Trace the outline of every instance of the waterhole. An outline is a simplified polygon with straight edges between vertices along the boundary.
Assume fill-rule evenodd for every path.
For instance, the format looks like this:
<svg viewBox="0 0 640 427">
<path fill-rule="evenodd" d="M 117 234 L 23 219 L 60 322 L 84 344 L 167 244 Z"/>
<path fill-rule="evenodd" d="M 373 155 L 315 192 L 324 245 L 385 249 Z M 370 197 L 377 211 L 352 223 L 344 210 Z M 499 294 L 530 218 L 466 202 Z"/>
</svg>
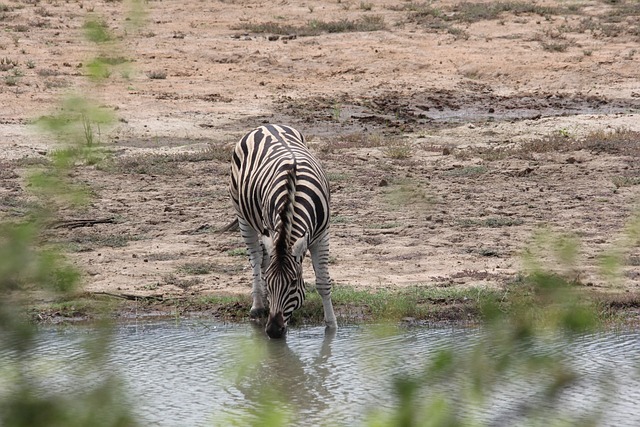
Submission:
<svg viewBox="0 0 640 427">
<path fill-rule="evenodd" d="M 269 340 L 262 330 L 248 324 L 225 325 L 194 320 L 181 320 L 119 325 L 111 338 L 108 360 L 109 370 L 118 374 L 142 426 L 203 426 L 220 425 L 258 413 L 257 408 L 269 401 L 286 409 L 290 414 L 294 425 L 326 425 L 353 426 L 364 425 L 374 411 L 391 411 L 398 402 L 393 389 L 393 379 L 401 375 L 419 375 L 436 352 L 448 348 L 460 353 L 474 349 L 484 333 L 480 327 L 408 327 L 344 326 L 328 336 L 322 327 L 291 328 L 286 340 Z M 598 426 L 640 425 L 640 332 L 630 330 L 583 335 L 569 342 L 565 339 L 547 339 L 534 350 L 541 354 L 558 356 L 580 375 L 580 379 L 561 393 L 560 408 L 573 417 L 599 415 Z M 95 328 L 87 326 L 41 328 L 30 368 L 39 373 L 43 393 L 60 393 L 87 382 L 86 372 L 81 375 L 76 368 L 86 357 L 86 344 L 93 339 L 101 339 Z M 536 376 L 508 376 L 468 415 L 487 425 L 516 425 L 523 411 L 544 393 Z M 426 390 L 425 400 L 430 392 L 447 392 L 446 381 Z M 0 364 L 6 364 L 14 355 L 0 352 Z"/>
</svg>

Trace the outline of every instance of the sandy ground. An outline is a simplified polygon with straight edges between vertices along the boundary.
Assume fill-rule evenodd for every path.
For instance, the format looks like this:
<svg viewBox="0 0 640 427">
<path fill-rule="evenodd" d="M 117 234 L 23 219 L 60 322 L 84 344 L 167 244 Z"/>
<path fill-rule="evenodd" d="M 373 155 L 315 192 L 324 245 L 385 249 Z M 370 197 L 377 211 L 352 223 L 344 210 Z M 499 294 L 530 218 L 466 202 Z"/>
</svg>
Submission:
<svg viewBox="0 0 640 427">
<path fill-rule="evenodd" d="M 62 97 L 81 92 L 115 114 L 115 122 L 95 130 L 96 136 L 112 153 L 113 160 L 95 165 L 79 165 L 72 179 L 89 184 L 94 197 L 89 207 L 79 212 L 66 211 L 64 219 L 111 219 L 115 222 L 53 231 L 85 274 L 84 287 L 89 291 L 151 295 L 194 295 L 217 292 L 250 292 L 250 272 L 238 233 L 214 233 L 234 218 L 227 192 L 229 150 L 245 132 L 265 122 L 287 123 L 301 129 L 327 170 L 332 185 L 331 272 L 336 284 L 367 288 L 419 286 L 493 287 L 505 285 L 526 270 L 526 254 L 590 287 L 637 292 L 640 285 L 640 251 L 625 231 L 633 219 L 640 193 L 640 51 L 640 9 L 637 2 L 538 2 L 547 12 L 508 10 L 494 17 L 466 18 L 464 6 L 448 0 L 430 3 L 440 14 L 427 13 L 424 5 L 402 1 L 165 1 L 149 1 L 144 26 L 135 26 L 127 4 L 118 1 L 4 2 L 0 18 L 0 66 L 0 146 L 1 216 L 19 216 L 26 210 L 25 164 L 41 161 L 56 147 L 54 140 L 29 125 L 34 119 L 60 110 Z M 306 35 L 301 31 L 314 23 L 383 22 L 383 29 Z M 113 40 L 99 46 L 84 38 L 83 23 L 94 18 L 103 19 Z M 107 78 L 97 83 L 87 78 L 87 64 L 98 55 L 115 64 Z M 577 241 L 575 262 L 570 266 L 557 265 L 558 235 Z M 601 258 L 616 251 L 621 253 L 620 277 L 605 277 L 600 273 Z M 283 35 L 273 29 L 286 25 L 297 27 Z M 273 23 L 271 31 L 259 32 L 258 24 Z M 314 281 L 309 262 L 304 274 Z M 607 138 L 619 134 L 622 143 Z"/>
</svg>

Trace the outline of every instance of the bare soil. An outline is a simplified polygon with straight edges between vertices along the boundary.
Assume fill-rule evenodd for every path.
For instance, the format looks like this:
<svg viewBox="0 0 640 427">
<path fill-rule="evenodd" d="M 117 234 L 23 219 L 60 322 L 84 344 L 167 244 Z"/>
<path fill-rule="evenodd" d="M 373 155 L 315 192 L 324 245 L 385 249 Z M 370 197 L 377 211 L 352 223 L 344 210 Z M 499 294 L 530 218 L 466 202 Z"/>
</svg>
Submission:
<svg viewBox="0 0 640 427">
<path fill-rule="evenodd" d="M 72 179 L 89 184 L 95 197 L 84 211 L 67 211 L 64 219 L 114 219 L 111 223 L 53 229 L 54 238 L 65 245 L 73 262 L 85 272 L 84 290 L 135 295 L 182 296 L 250 292 L 250 272 L 239 233 L 216 234 L 234 215 L 227 193 L 229 154 L 234 143 L 248 130 L 267 122 L 291 124 L 302 131 L 326 168 L 332 186 L 331 270 L 336 286 L 379 289 L 411 286 L 499 288 L 527 271 L 531 257 L 586 286 L 600 290 L 637 293 L 640 286 L 640 250 L 627 231 L 636 214 L 640 189 L 640 8 L 635 1 L 536 2 L 541 10 L 519 10 L 524 3 L 486 2 L 481 10 L 490 11 L 497 4 L 506 7 L 500 14 L 477 17 L 465 4 L 444 0 L 427 5 L 394 0 L 350 1 L 153 1 L 146 3 L 145 25 L 136 27 L 127 3 L 116 1 L 7 1 L 0 10 L 0 55 L 8 65 L 0 73 L 0 212 L 4 218 L 22 216 L 29 200 L 26 164 L 45 161 L 57 142 L 29 125 L 34 119 L 60 110 L 61 100 L 69 92 L 82 93 L 114 112 L 117 121 L 94 132 L 112 155 L 111 161 L 77 166 Z M 383 22 L 383 29 L 327 32 L 306 36 L 303 30 L 322 23 Z M 113 39 L 98 46 L 85 39 L 83 25 L 95 17 L 103 20 Z M 106 79 L 92 83 L 86 65 L 98 55 L 115 65 Z M 622 263 L 616 277 L 601 274 L 602 256 L 619 252 Z M 560 262 L 571 248 L 567 238 L 577 241 L 576 256 L 570 265 Z M 314 281 L 309 263 L 304 274 Z"/>
</svg>

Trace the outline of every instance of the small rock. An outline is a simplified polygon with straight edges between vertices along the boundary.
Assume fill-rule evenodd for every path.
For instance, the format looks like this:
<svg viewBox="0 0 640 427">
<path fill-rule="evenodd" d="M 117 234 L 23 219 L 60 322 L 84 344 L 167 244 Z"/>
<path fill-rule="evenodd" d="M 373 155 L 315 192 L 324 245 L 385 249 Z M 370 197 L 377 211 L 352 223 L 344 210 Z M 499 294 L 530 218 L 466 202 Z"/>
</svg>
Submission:
<svg viewBox="0 0 640 427">
<path fill-rule="evenodd" d="M 574 157 L 570 157 L 566 159 L 566 163 L 573 164 L 577 162 L 576 158 Z"/>
<path fill-rule="evenodd" d="M 446 147 L 444 147 L 442 151 L 442 154 L 446 156 L 446 155 L 450 155 L 451 153 L 451 152 L 450 148 Z"/>
<path fill-rule="evenodd" d="M 388 181 L 387 180 L 383 178 L 383 180 L 382 178 L 378 185 L 380 187 L 385 187 L 389 185 Z"/>
</svg>

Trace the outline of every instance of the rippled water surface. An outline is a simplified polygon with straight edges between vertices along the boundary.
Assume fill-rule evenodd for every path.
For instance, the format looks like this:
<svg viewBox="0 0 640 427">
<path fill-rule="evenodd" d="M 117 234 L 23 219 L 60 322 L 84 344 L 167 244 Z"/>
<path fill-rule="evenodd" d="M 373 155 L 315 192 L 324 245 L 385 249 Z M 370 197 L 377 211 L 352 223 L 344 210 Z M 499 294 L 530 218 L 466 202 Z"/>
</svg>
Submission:
<svg viewBox="0 0 640 427">
<path fill-rule="evenodd" d="M 297 421 L 295 425 L 361 425 L 372 410 L 393 407 L 392 379 L 399 373 L 418 373 L 432 355 L 440 349 L 451 348 L 460 351 L 471 348 L 480 338 L 481 330 L 473 328 L 398 328 L 390 331 L 370 326 L 341 327 L 333 336 L 325 336 L 324 327 L 292 329 L 285 341 L 269 341 L 262 331 L 250 325 L 226 325 L 189 321 L 145 323 L 119 326 L 111 347 L 110 362 L 112 369 L 120 374 L 143 426 L 196 426 L 225 424 L 224 420 L 234 419 L 270 399 L 283 400 Z M 540 351 L 561 356 L 584 378 L 562 394 L 562 407 L 572 415 L 602 411 L 601 426 L 640 425 L 640 333 L 635 330 L 587 335 L 568 344 L 560 339 L 548 341 Z M 96 334 L 90 327 L 43 328 L 33 368 L 47 374 L 47 388 L 62 390 L 78 381 L 73 361 L 84 357 L 84 342 Z M 523 406 L 539 397 L 535 378 L 506 381 L 478 410 L 480 419 L 491 425 L 509 425 Z M 0 361 L 11 356 L 0 354 Z"/>
</svg>

